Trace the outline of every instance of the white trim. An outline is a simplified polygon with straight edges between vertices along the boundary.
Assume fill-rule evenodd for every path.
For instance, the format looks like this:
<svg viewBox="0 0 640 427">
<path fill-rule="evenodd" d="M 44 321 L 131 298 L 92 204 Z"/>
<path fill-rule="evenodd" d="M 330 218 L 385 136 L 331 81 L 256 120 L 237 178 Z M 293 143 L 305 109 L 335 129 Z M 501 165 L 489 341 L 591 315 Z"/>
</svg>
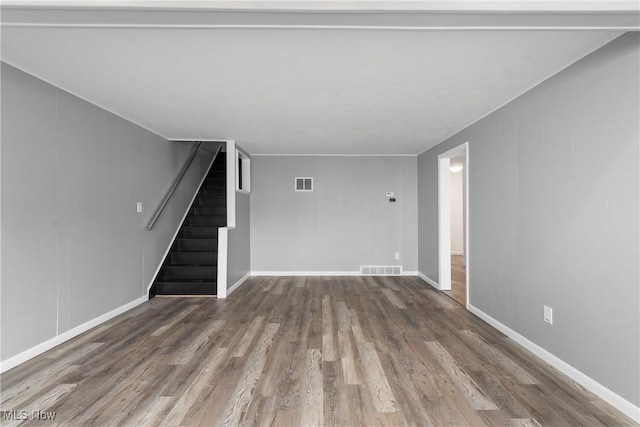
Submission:
<svg viewBox="0 0 640 427">
<path fill-rule="evenodd" d="M 236 145 L 234 140 L 228 140 L 226 143 L 226 185 L 227 219 L 227 229 L 235 229 L 236 223 L 236 218 L 235 209 L 236 205 L 235 201 L 236 193 L 236 169 L 235 164 L 236 154 Z M 225 254 L 226 252 L 226 246 L 225 248 Z"/>
<path fill-rule="evenodd" d="M 276 154 L 272 153 L 270 154 L 252 154 L 252 157 L 417 157 L 417 154 L 294 154 L 290 153 L 284 154 Z"/>
<path fill-rule="evenodd" d="M 48 340 L 24 351 L 10 358 L 0 362 L 0 372 L 4 372 L 25 362 L 51 349 L 56 346 L 77 336 L 96 326 L 105 322 L 147 301 L 149 297 L 145 295 L 134 300 L 106 313 L 86 322 Z"/>
<path fill-rule="evenodd" d="M 469 184 L 470 182 L 470 171 L 469 140 L 464 143 L 465 160 L 466 170 L 463 171 L 464 175 L 464 217 L 463 226 L 465 230 L 464 234 L 465 236 L 464 258 L 465 268 L 465 306 L 468 310 L 470 303 L 470 289 L 471 285 L 470 280 L 470 245 L 469 247 L 470 240 L 469 236 L 470 234 L 469 230 L 470 218 L 469 214 L 470 188 Z"/>
<path fill-rule="evenodd" d="M 152 276 L 151 280 L 147 287 L 147 293 L 149 292 L 152 286 L 155 281 L 157 276 L 160 271 L 169 252 L 177 236 L 180 231 L 181 227 L 189 213 L 190 210 L 198 194 L 200 189 L 204 182 L 212 165 L 215 160 L 215 155 L 209 164 L 194 193 L 182 217 L 178 223 L 177 227 L 172 237 L 169 242 L 169 244 L 163 255 L 159 264 L 156 270 Z"/>
<path fill-rule="evenodd" d="M 464 251 L 453 251 L 452 249 L 451 254 L 451 255 L 458 256 L 464 255 Z"/>
<path fill-rule="evenodd" d="M 472 313 L 528 350 L 602 399 L 632 419 L 636 422 L 640 422 L 640 408 L 596 381 L 551 353 L 482 311 L 473 305 L 469 304 L 467 308 Z"/>
<path fill-rule="evenodd" d="M 420 272 L 417 273 L 418 277 L 425 281 L 428 284 L 433 287 L 437 290 L 440 290 L 439 284 L 435 281 L 430 278 L 424 274 Z"/>
<path fill-rule="evenodd" d="M 304 11 L 425 11 L 432 12 L 590 12 L 638 11 L 639 6 L 636 0 L 554 0 L 491 0 L 481 1 L 459 0 L 420 0 L 416 1 L 388 0 L 363 0 L 359 1 L 345 0 L 302 0 L 244 0 L 240 1 L 218 0 L 194 0 L 187 2 L 176 0 L 49 0 L 5 0 L 3 6 L 7 7 L 52 9 L 59 8 L 73 8 L 115 10 L 125 8 L 171 10 L 181 11 L 206 10 L 279 11 L 285 12 Z"/>
<path fill-rule="evenodd" d="M 438 167 L 438 253 L 439 279 L 439 290 L 451 290 L 451 222 L 450 189 L 450 158 L 464 154 L 466 166 L 465 175 L 466 192 L 465 197 L 465 218 L 464 225 L 467 229 L 465 235 L 465 266 L 469 266 L 469 238 L 468 227 L 469 217 L 468 213 L 469 201 L 469 193 L 468 180 L 469 176 L 468 141 L 456 146 L 438 155 L 437 163 Z M 469 286 L 469 273 L 467 269 L 465 276 L 466 305 L 468 304 Z"/>
<path fill-rule="evenodd" d="M 236 282 L 230 287 L 228 288 L 227 292 L 227 296 L 229 295 L 243 284 L 246 280 L 250 278 L 251 276 L 250 272 L 246 274 L 240 279 Z"/>
<path fill-rule="evenodd" d="M 469 31 L 618 31 L 622 32 L 637 31 L 640 27 L 636 25 L 628 26 L 572 26 L 568 25 L 560 26 L 528 26 L 486 25 L 470 26 L 472 25 L 450 26 L 395 26 L 373 25 L 297 25 L 275 24 L 142 24 L 97 24 L 47 23 L 12 22 L 2 23 L 2 27 L 50 28 L 64 28 L 87 29 L 93 28 L 106 29 L 209 29 L 213 30 L 244 29 L 252 30 L 256 29 L 279 30 L 299 30 L 304 29 L 317 30 L 390 31 L 458 31 L 462 30 Z"/>
<path fill-rule="evenodd" d="M 251 271 L 249 276 L 255 277 L 262 276 L 266 277 L 281 276 L 312 276 L 316 277 L 323 276 L 361 276 L 366 277 L 361 274 L 360 271 Z M 401 275 L 392 275 L 397 277 L 406 276 L 419 276 L 418 271 L 403 271 Z"/>
<path fill-rule="evenodd" d="M 239 188 L 241 183 L 240 170 L 236 166 L 235 177 L 235 191 L 240 193 L 247 194 L 251 194 L 251 158 L 248 153 L 247 153 L 236 145 L 235 153 L 235 157 L 234 164 L 237 165 L 238 164 L 238 160 L 242 161 L 243 171 L 242 183 L 245 188 L 241 189 Z"/>
<path fill-rule="evenodd" d="M 450 182 L 450 159 L 446 153 L 443 153 L 438 156 L 438 222 L 438 281 L 440 286 L 440 290 L 451 290 L 451 261 L 450 257 L 451 249 L 451 242 L 450 235 L 451 231 Z"/>
<path fill-rule="evenodd" d="M 221 139 L 199 138 L 169 138 L 170 141 L 181 142 L 191 142 L 195 141 L 207 143 L 216 143 L 225 144 L 227 140 Z"/>
<path fill-rule="evenodd" d="M 223 299 L 227 297 L 227 272 L 228 252 L 227 254 L 228 246 L 228 227 L 218 227 L 218 253 L 217 276 L 217 298 Z"/>
<path fill-rule="evenodd" d="M 250 271 L 251 276 L 361 276 L 360 271 Z"/>
</svg>

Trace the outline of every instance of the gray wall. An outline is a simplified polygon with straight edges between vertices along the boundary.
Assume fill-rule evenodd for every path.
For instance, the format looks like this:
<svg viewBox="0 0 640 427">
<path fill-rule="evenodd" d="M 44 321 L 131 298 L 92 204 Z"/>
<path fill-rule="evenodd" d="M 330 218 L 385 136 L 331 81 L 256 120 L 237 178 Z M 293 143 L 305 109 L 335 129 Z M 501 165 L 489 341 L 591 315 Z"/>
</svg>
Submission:
<svg viewBox="0 0 640 427">
<path fill-rule="evenodd" d="M 239 192 L 235 192 L 235 218 L 236 228 L 228 231 L 227 283 L 228 288 L 232 286 L 250 272 L 251 268 L 250 237 L 250 195 Z M 232 174 L 235 178 L 235 169 Z M 232 164 L 236 165 L 235 160 Z M 253 163 L 250 168 L 253 169 Z"/>
<path fill-rule="evenodd" d="M 2 211 L 2 294 L 1 309 L 2 361 L 144 295 L 196 188 L 211 159 L 205 151 L 199 154 L 153 231 L 144 229 L 148 219 L 181 167 L 193 145 L 185 143 L 173 143 L 12 67 L 2 63 L 1 85 L 2 119 L 1 195 Z M 136 214 L 136 201 L 143 201 L 144 214 Z"/>
<path fill-rule="evenodd" d="M 405 270 L 417 270 L 417 170 L 416 157 L 289 156 L 253 156 L 253 188 L 251 196 L 251 271 L 357 271 L 361 265 L 403 265 Z M 314 177 L 314 191 L 306 193 L 293 191 L 295 176 Z M 384 195 L 388 191 L 394 191 L 398 202 L 390 203 Z M 394 252 L 400 252 L 400 261 L 394 259 Z"/>
<path fill-rule="evenodd" d="M 437 281 L 437 154 L 469 140 L 470 254 L 470 303 L 636 405 L 640 403 L 640 359 L 639 194 L 640 188 L 639 161 L 639 62 L 640 36 L 636 33 L 625 35 L 580 61 L 506 106 L 420 156 L 418 160 L 419 198 L 420 271 Z M 552 327 L 543 322 L 543 303 L 554 308 L 555 323 Z"/>
</svg>

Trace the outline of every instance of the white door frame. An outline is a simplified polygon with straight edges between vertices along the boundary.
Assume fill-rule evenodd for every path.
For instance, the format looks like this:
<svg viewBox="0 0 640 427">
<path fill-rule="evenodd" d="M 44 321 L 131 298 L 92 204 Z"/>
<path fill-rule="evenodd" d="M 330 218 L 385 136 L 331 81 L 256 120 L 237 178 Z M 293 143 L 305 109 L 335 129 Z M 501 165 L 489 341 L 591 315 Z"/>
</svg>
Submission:
<svg viewBox="0 0 640 427">
<path fill-rule="evenodd" d="M 469 305 L 469 223 L 469 167 L 468 142 L 465 142 L 443 153 L 438 156 L 438 261 L 439 271 L 438 286 L 440 290 L 451 290 L 451 203 L 450 196 L 451 192 L 450 185 L 450 159 L 460 155 L 464 155 L 466 162 L 466 169 L 464 173 L 465 185 L 466 189 L 464 202 L 465 251 L 465 279 L 466 296 L 465 300 L 467 309 Z"/>
</svg>

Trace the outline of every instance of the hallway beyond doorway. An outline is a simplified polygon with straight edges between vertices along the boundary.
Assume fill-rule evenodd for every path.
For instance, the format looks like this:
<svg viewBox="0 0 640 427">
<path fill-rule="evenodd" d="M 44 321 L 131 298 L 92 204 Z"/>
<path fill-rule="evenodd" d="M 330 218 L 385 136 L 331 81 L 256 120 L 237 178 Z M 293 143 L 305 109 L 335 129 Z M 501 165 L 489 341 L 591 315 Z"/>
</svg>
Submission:
<svg viewBox="0 0 640 427">
<path fill-rule="evenodd" d="M 466 307 L 466 270 L 464 262 L 464 257 L 461 255 L 451 255 L 451 290 L 443 291 L 443 292 L 462 305 Z"/>
</svg>

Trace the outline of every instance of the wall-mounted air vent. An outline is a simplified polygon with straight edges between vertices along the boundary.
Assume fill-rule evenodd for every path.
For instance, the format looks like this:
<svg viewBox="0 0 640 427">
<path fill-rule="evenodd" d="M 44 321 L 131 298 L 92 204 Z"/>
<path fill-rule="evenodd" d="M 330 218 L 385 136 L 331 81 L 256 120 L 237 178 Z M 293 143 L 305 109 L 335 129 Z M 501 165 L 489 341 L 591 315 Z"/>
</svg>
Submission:
<svg viewBox="0 0 640 427">
<path fill-rule="evenodd" d="M 370 275 L 383 276 L 389 276 L 402 275 L 402 266 L 361 266 L 360 271 L 361 275 L 370 276 Z"/>
<path fill-rule="evenodd" d="M 311 177 L 296 177 L 295 180 L 295 191 L 308 192 L 314 191 L 313 190 L 313 178 Z"/>
</svg>

